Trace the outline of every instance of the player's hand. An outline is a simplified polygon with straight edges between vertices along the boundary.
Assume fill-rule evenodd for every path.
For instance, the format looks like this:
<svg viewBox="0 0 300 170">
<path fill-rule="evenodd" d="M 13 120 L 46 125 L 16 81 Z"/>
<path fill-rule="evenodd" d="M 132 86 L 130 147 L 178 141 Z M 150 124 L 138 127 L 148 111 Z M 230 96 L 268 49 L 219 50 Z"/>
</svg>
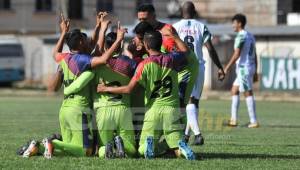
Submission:
<svg viewBox="0 0 300 170">
<path fill-rule="evenodd" d="M 99 85 L 98 83 L 97 90 L 98 93 L 105 92 L 106 88 L 105 84 L 101 83 Z"/>
<path fill-rule="evenodd" d="M 126 32 L 127 34 L 127 29 L 126 28 L 122 28 L 120 25 L 120 22 L 118 22 L 117 37 L 117 41 L 122 41 L 124 38 Z"/>
<path fill-rule="evenodd" d="M 61 20 L 60 23 L 60 28 L 62 33 L 67 33 L 69 31 L 70 27 L 70 20 L 69 19 L 65 19 L 63 13 L 61 13 L 60 20 Z"/>
<path fill-rule="evenodd" d="M 258 77 L 258 73 L 256 71 L 253 77 L 253 82 L 255 82 L 253 83 L 258 82 L 259 78 Z"/>
<path fill-rule="evenodd" d="M 104 30 L 106 30 L 111 22 L 111 21 L 108 17 L 108 13 L 107 12 L 103 12 L 101 16 L 101 20 L 100 18 L 101 22 L 101 28 Z"/>
<path fill-rule="evenodd" d="M 170 27 L 165 27 L 160 31 L 162 35 L 162 36 L 167 37 L 173 37 L 174 35 L 174 33 Z"/>
<path fill-rule="evenodd" d="M 100 27 L 101 25 L 101 19 L 103 18 L 101 18 L 103 14 L 103 12 L 99 12 L 96 16 L 96 27 Z"/>
<path fill-rule="evenodd" d="M 219 69 L 218 72 L 218 77 L 219 81 L 223 81 L 225 78 L 225 73 L 223 69 Z"/>
</svg>

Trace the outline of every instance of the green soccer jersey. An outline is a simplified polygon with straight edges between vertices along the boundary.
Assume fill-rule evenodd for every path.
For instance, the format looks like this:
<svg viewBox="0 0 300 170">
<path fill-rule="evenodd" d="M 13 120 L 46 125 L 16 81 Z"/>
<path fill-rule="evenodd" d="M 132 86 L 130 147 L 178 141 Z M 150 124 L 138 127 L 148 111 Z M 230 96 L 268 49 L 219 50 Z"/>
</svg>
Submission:
<svg viewBox="0 0 300 170">
<path fill-rule="evenodd" d="M 81 73 L 85 71 L 90 69 L 90 56 L 82 54 L 60 54 L 65 56 L 60 60 L 59 64 L 61 65 L 61 66 L 63 70 L 63 80 L 64 88 L 66 88 L 74 81 L 79 77 Z M 68 95 L 65 95 L 64 98 L 63 104 L 64 106 L 68 106 L 68 105 L 72 106 L 76 105 L 80 107 L 90 107 L 91 105 L 91 97 L 90 84 L 86 84 L 85 87 L 84 87 L 75 93 L 72 93 Z"/>
<path fill-rule="evenodd" d="M 139 64 L 134 77 L 133 78 L 141 84 L 145 89 L 145 103 L 148 108 L 154 106 L 170 106 L 177 107 L 179 106 L 178 75 L 177 71 L 181 69 L 182 63 L 186 62 L 186 56 L 182 53 L 177 53 L 173 52 L 175 53 L 163 54 L 149 57 Z"/>
<path fill-rule="evenodd" d="M 95 85 L 102 83 L 103 83 L 107 86 L 122 86 L 127 85 L 130 81 L 130 80 L 134 73 L 135 67 L 135 62 L 129 58 L 125 56 L 117 56 L 119 57 L 114 57 L 109 60 L 108 61 L 107 65 L 103 65 L 98 67 L 95 71 L 95 75 L 94 82 Z M 93 99 L 94 97 L 94 108 L 117 105 L 124 105 L 130 107 L 130 95 L 128 94 L 122 94 L 102 93 L 95 93 Z"/>
<path fill-rule="evenodd" d="M 96 90 L 98 84 L 103 83 L 107 86 L 120 86 L 127 85 L 129 82 L 131 77 L 133 76 L 136 65 L 135 61 L 134 61 L 126 56 L 119 56 L 117 57 L 113 57 L 108 60 L 106 65 L 102 65 L 98 67 L 92 71 L 86 71 L 81 74 L 71 85 L 64 89 L 64 94 L 69 95 L 77 92 L 84 88 L 89 81 L 93 79 L 92 85 L 92 89 L 94 102 L 94 108 L 97 108 L 107 106 L 119 105 L 130 106 L 130 95 L 126 94 L 121 94 L 101 93 L 97 93 Z"/>
<path fill-rule="evenodd" d="M 95 85 L 100 84 L 98 83 L 103 83 L 107 86 L 121 86 L 126 85 L 129 83 L 130 79 L 129 77 L 122 75 L 119 73 L 114 72 L 112 69 L 107 66 L 99 66 L 95 71 L 95 77 L 94 81 Z M 94 95 L 94 108 L 102 107 L 105 106 L 120 105 L 124 105 L 129 106 L 130 104 L 130 96 L 127 94 L 121 94 L 101 93 L 97 93 L 95 94 Z"/>
<path fill-rule="evenodd" d="M 187 58 L 187 64 L 183 66 L 183 68 L 178 74 L 178 80 L 181 81 L 184 79 L 184 75 L 189 74 L 193 72 L 197 72 L 198 74 L 199 64 L 199 63 L 195 54 L 195 53 L 190 50 L 190 51 Z"/>
</svg>

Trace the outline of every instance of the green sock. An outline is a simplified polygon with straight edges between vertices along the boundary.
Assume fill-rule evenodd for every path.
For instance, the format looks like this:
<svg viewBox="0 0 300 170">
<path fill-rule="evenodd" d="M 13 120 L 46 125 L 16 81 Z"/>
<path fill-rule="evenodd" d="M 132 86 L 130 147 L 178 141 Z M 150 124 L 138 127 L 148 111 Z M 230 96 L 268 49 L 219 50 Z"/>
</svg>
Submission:
<svg viewBox="0 0 300 170">
<path fill-rule="evenodd" d="M 81 146 L 76 145 L 57 140 L 56 139 L 52 141 L 52 142 L 54 146 L 55 150 L 57 149 L 72 155 L 77 156 L 86 156 L 86 152 L 84 148 Z"/>
</svg>

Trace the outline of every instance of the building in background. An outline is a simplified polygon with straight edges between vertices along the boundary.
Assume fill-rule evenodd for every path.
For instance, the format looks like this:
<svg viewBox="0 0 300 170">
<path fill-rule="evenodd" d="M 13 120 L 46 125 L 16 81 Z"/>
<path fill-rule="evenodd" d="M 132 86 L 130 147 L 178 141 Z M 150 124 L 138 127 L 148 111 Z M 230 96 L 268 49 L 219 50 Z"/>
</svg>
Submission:
<svg viewBox="0 0 300 170">
<path fill-rule="evenodd" d="M 60 12 L 72 20 L 72 27 L 78 27 L 87 30 L 92 29 L 95 24 L 95 16 L 98 11 L 107 11 L 113 14 L 114 17 L 120 20 L 122 25 L 125 25 L 132 29 L 136 21 L 136 7 L 143 3 L 151 3 L 156 7 L 157 18 L 166 22 L 173 23 L 180 14 L 178 6 L 186 0 L 79 0 L 0 0 L 0 34 L 16 34 L 23 46 L 25 57 L 25 70 L 26 84 L 33 85 L 40 85 L 45 86 L 49 78 L 56 69 L 56 65 L 52 59 L 52 50 L 57 39 L 59 15 Z M 254 33 L 257 40 L 257 52 L 258 56 L 276 57 L 300 57 L 299 43 L 300 33 L 299 0 L 210 0 L 192 0 L 195 4 L 200 18 L 207 23 L 208 27 L 214 36 L 214 43 L 222 62 L 227 63 L 232 52 L 234 34 L 231 27 L 231 17 L 236 13 L 240 12 L 246 14 L 248 19 L 247 29 Z M 207 57 L 205 87 L 208 89 L 226 89 L 230 87 L 233 81 L 229 78 L 222 84 L 217 81 L 216 76 L 216 70 L 210 60 L 204 47 L 204 57 Z"/>
<path fill-rule="evenodd" d="M 108 11 L 121 21 L 121 23 L 126 25 L 134 23 L 136 16 L 136 7 L 143 3 L 153 3 L 156 7 L 158 16 L 165 19 L 168 15 L 166 11 L 166 6 L 169 1 L 167 0 L 156 1 L 148 0 L 0 0 L 0 34 L 16 33 L 27 34 L 39 34 L 56 33 L 58 29 L 59 12 L 64 12 L 65 16 L 71 19 L 74 26 L 87 29 L 94 28 L 96 11 Z"/>
<path fill-rule="evenodd" d="M 70 19 L 72 19 L 75 26 L 88 29 L 93 27 L 95 20 L 95 15 L 97 11 L 107 11 L 112 13 L 125 25 L 131 24 L 135 23 L 136 7 L 143 3 L 153 3 L 157 11 L 157 15 L 159 18 L 178 17 L 178 6 L 186 0 L 97 0 L 0 0 L 0 34 L 9 33 L 36 34 L 53 33 L 57 32 L 57 23 L 59 14 L 62 10 Z M 204 19 L 209 23 L 229 23 L 232 16 L 236 13 L 241 12 L 246 14 L 249 21 L 249 25 L 256 26 L 274 26 L 278 24 L 284 24 L 299 25 L 300 2 L 299 0 L 228 0 L 191 0 L 195 3 L 199 16 Z"/>
</svg>

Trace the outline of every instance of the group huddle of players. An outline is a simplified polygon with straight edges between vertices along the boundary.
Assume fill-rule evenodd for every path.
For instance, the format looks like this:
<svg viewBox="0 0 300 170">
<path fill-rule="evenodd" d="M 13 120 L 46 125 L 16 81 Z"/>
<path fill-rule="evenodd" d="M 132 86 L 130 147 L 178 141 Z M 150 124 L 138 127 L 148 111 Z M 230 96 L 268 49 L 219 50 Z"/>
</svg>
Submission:
<svg viewBox="0 0 300 170">
<path fill-rule="evenodd" d="M 122 48 L 124 36 L 127 31 L 118 24 L 116 31 L 107 33 L 108 27 L 111 22 L 106 12 L 100 12 L 97 16 L 97 23 L 92 37 L 88 38 L 86 34 L 77 29 L 69 30 L 70 21 L 61 16 L 61 35 L 54 50 L 54 59 L 59 65 L 58 70 L 49 86 L 52 90 L 57 90 L 64 84 L 64 99 L 59 114 L 59 119 L 61 131 L 61 135 L 55 134 L 40 141 L 33 140 L 18 150 L 18 154 L 28 157 L 40 154 L 46 158 L 50 158 L 57 154 L 64 153 L 79 156 L 91 156 L 96 154 L 101 158 L 119 158 L 140 156 L 150 159 L 163 154 L 171 150 L 176 157 L 183 157 L 189 160 L 194 160 L 196 156 L 188 144 L 191 129 L 195 136 L 193 144 L 202 145 L 204 140 L 198 125 L 198 104 L 202 91 L 204 79 L 204 63 L 202 51 L 203 44 L 207 47 L 210 57 L 219 69 L 218 76 L 220 80 L 224 79 L 225 73 L 214 48 L 211 42 L 211 35 L 206 26 L 195 19 L 196 11 L 192 2 L 185 2 L 182 7 L 183 19 L 172 26 L 156 20 L 154 7 L 150 4 L 142 4 L 137 11 L 139 22 L 134 29 L 135 35 L 124 51 Z M 145 108 L 141 130 L 134 125 L 133 112 L 139 107 Z M 62 54 L 64 42 L 69 48 L 70 52 Z M 141 95 L 145 102 L 143 106 L 135 104 L 142 100 Z"/>
</svg>

